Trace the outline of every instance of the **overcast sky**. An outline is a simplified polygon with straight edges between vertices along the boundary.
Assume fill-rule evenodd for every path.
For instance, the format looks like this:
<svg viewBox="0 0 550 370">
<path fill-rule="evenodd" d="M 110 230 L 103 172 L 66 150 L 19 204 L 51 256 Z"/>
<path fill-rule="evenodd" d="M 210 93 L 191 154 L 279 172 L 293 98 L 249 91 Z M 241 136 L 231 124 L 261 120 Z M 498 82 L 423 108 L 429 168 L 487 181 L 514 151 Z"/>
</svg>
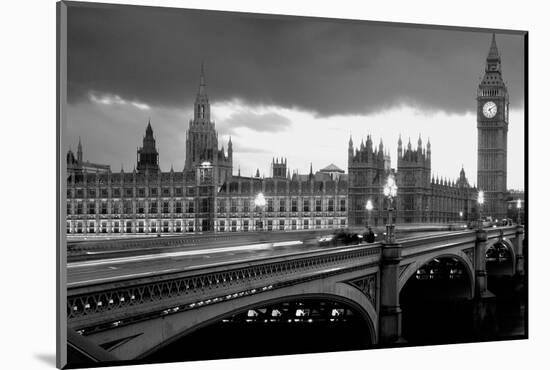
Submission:
<svg viewBox="0 0 550 370">
<path fill-rule="evenodd" d="M 110 165 L 114 171 L 133 169 L 136 162 L 136 147 L 141 145 L 147 121 L 151 119 L 163 170 L 182 170 L 185 162 L 185 134 L 192 116 L 192 107 L 198 87 L 201 61 L 205 64 L 207 89 L 220 142 L 226 147 L 230 134 L 234 145 L 234 172 L 240 167 L 242 175 L 252 175 L 256 168 L 268 175 L 272 157 L 287 157 L 289 169 L 307 173 L 311 162 L 315 171 L 333 162 L 347 172 L 347 145 L 351 134 L 356 146 L 371 133 L 377 145 L 381 139 L 392 156 L 392 166 L 396 165 L 397 141 L 400 133 L 406 145 L 410 136 L 414 148 L 420 134 L 425 144 L 429 136 L 432 146 L 432 174 L 455 179 L 463 165 L 471 183 L 475 183 L 477 167 L 476 88 L 482 76 L 491 38 L 490 32 L 433 29 L 365 22 L 239 14 L 147 7 L 99 7 L 87 5 L 68 9 L 68 107 L 65 149 L 75 148 L 80 135 L 84 148 L 84 159 Z M 524 189 L 523 125 L 524 53 L 522 35 L 497 31 L 496 37 L 511 103 L 508 143 L 508 188 Z"/>
</svg>

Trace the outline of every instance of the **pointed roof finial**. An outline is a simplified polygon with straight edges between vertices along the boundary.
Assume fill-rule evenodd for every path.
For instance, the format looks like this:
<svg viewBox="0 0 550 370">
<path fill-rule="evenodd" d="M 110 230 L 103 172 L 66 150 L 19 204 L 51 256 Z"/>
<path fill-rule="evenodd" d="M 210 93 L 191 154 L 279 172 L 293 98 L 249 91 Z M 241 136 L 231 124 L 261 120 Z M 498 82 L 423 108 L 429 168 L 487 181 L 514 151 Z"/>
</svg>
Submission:
<svg viewBox="0 0 550 370">
<path fill-rule="evenodd" d="M 499 53 L 498 50 L 496 43 L 496 39 L 495 34 L 493 31 L 491 44 L 490 49 L 487 58 L 488 60 L 492 59 L 490 60 L 500 59 Z"/>
<path fill-rule="evenodd" d="M 201 69 L 200 80 L 199 95 L 205 95 L 205 86 L 206 88 L 205 80 L 204 65 L 204 61 L 201 61 Z"/>
<path fill-rule="evenodd" d="M 313 173 L 312 166 L 312 162 L 310 162 L 310 175 L 314 174 Z"/>
</svg>

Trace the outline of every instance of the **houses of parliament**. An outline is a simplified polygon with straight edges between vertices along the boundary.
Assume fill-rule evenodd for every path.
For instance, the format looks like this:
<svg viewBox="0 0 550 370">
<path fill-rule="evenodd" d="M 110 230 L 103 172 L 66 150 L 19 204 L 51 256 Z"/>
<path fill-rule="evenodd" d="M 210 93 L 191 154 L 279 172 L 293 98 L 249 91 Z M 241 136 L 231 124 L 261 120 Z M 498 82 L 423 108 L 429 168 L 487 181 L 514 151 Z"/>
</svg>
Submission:
<svg viewBox="0 0 550 370">
<path fill-rule="evenodd" d="M 70 149 L 67 155 L 66 229 L 68 234 L 95 234 L 217 232 L 239 232 L 261 230 L 286 230 L 329 229 L 350 227 L 381 226 L 387 222 L 388 201 L 383 194 L 383 187 L 390 173 L 395 177 L 399 192 L 392 205 L 397 223 L 440 223 L 475 220 L 479 214 L 477 202 L 478 189 L 470 184 L 463 169 L 458 171 L 456 180 L 434 178 L 431 171 L 431 144 L 419 137 L 415 145 L 398 138 L 397 167 L 391 168 L 389 155 L 381 141 L 377 146 L 370 135 L 356 147 L 350 137 L 348 145 L 348 173 L 332 164 L 316 172 L 311 168 L 307 174 L 289 173 L 286 158 L 272 158 L 270 177 L 261 177 L 258 170 L 254 176 L 241 176 L 240 171 L 234 174 L 232 141 L 227 141 L 227 150 L 220 148 L 215 124 L 210 118 L 210 104 L 206 89 L 204 71 L 201 67 L 200 82 L 194 105 L 194 116 L 189 122 L 186 138 L 185 166 L 183 170 L 163 172 L 159 167 L 159 157 L 151 121 L 147 125 L 142 145 L 136 152 L 136 166 L 132 172 L 112 172 L 109 166 L 85 162 L 80 141 L 76 157 Z M 493 34 L 485 69 L 485 75 L 478 88 L 477 104 L 478 152 L 477 184 L 485 193 L 484 213 L 496 217 L 504 217 L 506 212 L 506 168 L 508 113 L 508 95 L 501 73 L 500 59 Z M 255 201 L 260 193 L 265 197 L 265 206 L 257 207 Z M 365 207 L 369 199 L 374 208 L 367 214 Z"/>
</svg>

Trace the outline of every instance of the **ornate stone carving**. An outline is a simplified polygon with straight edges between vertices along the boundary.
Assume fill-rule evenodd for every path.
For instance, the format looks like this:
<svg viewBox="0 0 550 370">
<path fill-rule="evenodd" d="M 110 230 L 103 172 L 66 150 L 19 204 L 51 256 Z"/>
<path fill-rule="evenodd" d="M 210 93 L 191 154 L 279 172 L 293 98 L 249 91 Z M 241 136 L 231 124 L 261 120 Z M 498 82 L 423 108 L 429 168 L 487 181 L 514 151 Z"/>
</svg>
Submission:
<svg viewBox="0 0 550 370">
<path fill-rule="evenodd" d="M 465 249 L 461 251 L 467 256 L 471 263 L 473 263 L 474 249 L 475 248 L 468 248 L 470 249 Z"/>
<path fill-rule="evenodd" d="M 356 279 L 348 281 L 349 284 L 355 287 L 365 294 L 365 295 L 369 300 L 374 307 L 376 307 L 376 285 L 377 275 L 378 274 L 374 273 L 369 275 Z"/>
<path fill-rule="evenodd" d="M 399 268 L 399 276 L 401 279 L 401 277 L 406 270 L 411 264 L 412 263 L 407 263 L 409 264 L 401 265 Z"/>
</svg>

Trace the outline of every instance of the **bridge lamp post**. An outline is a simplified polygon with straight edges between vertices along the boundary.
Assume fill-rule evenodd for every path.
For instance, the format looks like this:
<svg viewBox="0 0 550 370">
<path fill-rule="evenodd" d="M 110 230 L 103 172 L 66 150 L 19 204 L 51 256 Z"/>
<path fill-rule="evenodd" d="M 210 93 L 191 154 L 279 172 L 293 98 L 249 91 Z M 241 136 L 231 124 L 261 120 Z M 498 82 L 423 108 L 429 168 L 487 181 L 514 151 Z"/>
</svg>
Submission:
<svg viewBox="0 0 550 370">
<path fill-rule="evenodd" d="M 482 206 L 484 202 L 484 193 L 481 189 L 478 194 L 477 203 L 478 201 L 479 215 L 479 227 L 481 230 L 482 226 Z"/>
<path fill-rule="evenodd" d="M 521 199 L 517 199 L 517 221 L 518 225 L 521 225 L 520 213 L 521 205 Z"/>
<path fill-rule="evenodd" d="M 366 203 L 365 210 L 366 208 L 367 214 L 367 225 L 366 223 L 367 228 L 368 228 L 370 224 L 371 212 L 373 208 L 373 205 L 371 200 L 369 198 Z"/>
<path fill-rule="evenodd" d="M 254 202 L 255 206 L 259 208 L 260 212 L 260 227 L 262 231 L 263 229 L 263 217 L 262 219 L 263 208 L 265 207 L 266 203 L 265 197 L 264 196 L 262 192 L 258 193 L 254 200 Z"/>
<path fill-rule="evenodd" d="M 392 217 L 392 200 L 396 197 L 398 188 L 395 182 L 395 180 L 392 174 L 390 174 L 384 186 L 383 192 L 385 197 L 388 198 L 389 203 L 388 208 L 388 223 L 386 226 L 386 243 L 391 244 L 395 243 L 394 227 Z"/>
</svg>

